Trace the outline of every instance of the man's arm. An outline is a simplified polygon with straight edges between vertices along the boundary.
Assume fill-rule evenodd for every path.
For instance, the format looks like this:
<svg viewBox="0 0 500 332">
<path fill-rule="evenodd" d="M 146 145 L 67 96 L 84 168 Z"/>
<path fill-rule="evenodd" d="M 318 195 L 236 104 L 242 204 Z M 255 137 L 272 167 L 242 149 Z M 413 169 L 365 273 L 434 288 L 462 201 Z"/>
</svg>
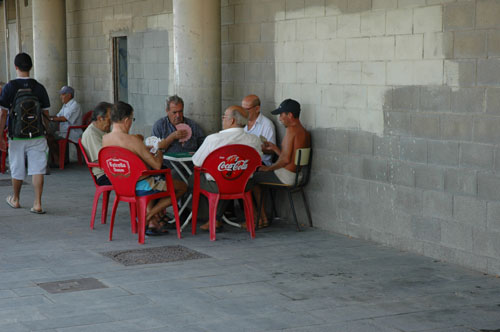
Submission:
<svg viewBox="0 0 500 332">
<path fill-rule="evenodd" d="M 142 140 L 137 137 L 132 135 L 131 138 L 133 141 L 133 145 L 135 149 L 136 154 L 150 167 L 155 170 L 161 169 L 162 164 L 163 160 L 163 155 L 159 149 L 155 155 L 151 153 Z"/>
<path fill-rule="evenodd" d="M 273 151 L 279 151 L 279 157 L 277 161 L 273 164 L 269 166 L 260 166 L 259 169 L 261 171 L 271 171 L 282 168 L 289 164 L 292 160 L 293 148 L 293 142 L 294 138 L 292 134 L 291 136 L 288 129 L 282 142 L 282 148 L 281 150 L 275 145 L 271 143 L 270 145 L 273 147 Z"/>
<path fill-rule="evenodd" d="M 159 142 L 158 145 L 159 149 L 167 150 L 172 143 L 176 140 L 182 139 L 183 138 L 187 136 L 187 131 L 183 130 L 176 130 L 169 135 L 164 139 Z"/>
<path fill-rule="evenodd" d="M 2 108 L 0 110 L 0 151 L 5 151 L 6 149 L 6 141 L 5 143 L 3 132 L 5 127 L 7 116 L 7 110 Z"/>
</svg>

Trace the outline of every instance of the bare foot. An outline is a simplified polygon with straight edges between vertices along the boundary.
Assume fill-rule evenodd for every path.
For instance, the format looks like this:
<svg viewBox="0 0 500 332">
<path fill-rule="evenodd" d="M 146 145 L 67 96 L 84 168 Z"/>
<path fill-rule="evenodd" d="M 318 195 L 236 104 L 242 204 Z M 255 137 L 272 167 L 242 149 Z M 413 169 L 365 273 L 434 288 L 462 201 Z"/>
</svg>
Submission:
<svg viewBox="0 0 500 332">
<path fill-rule="evenodd" d="M 20 206 L 19 201 L 14 199 L 15 198 L 11 195 L 8 195 L 6 199 L 6 203 L 11 207 L 16 209 L 21 207 Z"/>
</svg>

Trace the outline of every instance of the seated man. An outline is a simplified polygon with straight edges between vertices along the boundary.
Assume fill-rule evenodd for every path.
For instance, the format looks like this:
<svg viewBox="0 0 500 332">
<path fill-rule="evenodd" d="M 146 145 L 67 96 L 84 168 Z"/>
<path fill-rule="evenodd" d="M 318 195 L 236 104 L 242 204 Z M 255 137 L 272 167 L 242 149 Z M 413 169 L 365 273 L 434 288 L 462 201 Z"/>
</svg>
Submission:
<svg viewBox="0 0 500 332">
<path fill-rule="evenodd" d="M 280 104 L 279 108 L 270 113 L 279 116 L 279 121 L 286 127 L 286 132 L 281 144 L 281 149 L 274 144 L 269 142 L 263 143 L 262 147 L 263 151 L 272 152 L 278 154 L 278 160 L 273 164 L 269 166 L 261 166 L 255 174 L 253 179 L 256 184 L 265 182 L 268 183 L 278 183 L 291 185 L 295 182 L 296 168 L 294 161 L 296 150 L 302 148 L 307 148 L 311 146 L 311 139 L 310 134 L 302 125 L 299 118 L 300 112 L 300 104 L 296 101 L 291 99 L 287 99 Z M 265 212 L 264 206 L 262 206 L 261 215 L 261 220 L 258 221 L 258 227 L 268 227 L 268 221 Z M 258 201 L 260 201 L 260 187 L 254 186 L 254 192 Z"/>
<path fill-rule="evenodd" d="M 231 144 L 243 144 L 253 147 L 262 157 L 261 142 L 257 136 L 246 133 L 243 129 L 248 120 L 248 112 L 240 106 L 231 106 L 226 109 L 222 119 L 223 130 L 217 133 L 212 134 L 207 137 L 201 146 L 193 156 L 193 164 L 196 166 L 201 166 L 208 155 L 214 150 L 220 147 Z M 200 184 L 201 188 L 210 192 L 218 192 L 217 185 L 211 176 L 207 175 L 200 177 Z M 220 219 L 225 210 L 228 201 L 219 201 L 217 212 L 217 222 L 216 226 L 218 229 L 222 226 Z M 207 222 L 199 228 L 205 230 L 209 230 L 209 223 Z M 193 188 L 194 174 L 189 178 L 190 188 Z M 203 195 L 201 201 L 205 205 L 207 201 Z"/>
<path fill-rule="evenodd" d="M 133 108 L 129 104 L 119 101 L 113 107 L 111 113 L 112 131 L 108 134 L 104 135 L 102 141 L 102 146 L 118 146 L 129 150 L 141 158 L 146 165 L 153 169 L 158 170 L 162 167 L 163 153 L 159 150 L 153 155 L 140 138 L 135 135 L 128 134 L 134 120 Z M 165 197 L 155 202 L 151 201 L 148 203 L 146 221 L 148 228 L 146 232 L 147 235 L 160 235 L 168 233 L 165 227 L 160 225 L 159 220 L 161 217 L 161 213 L 166 207 L 171 205 L 171 197 Z M 165 190 L 165 188 L 152 188 L 161 181 L 154 177 L 146 177 L 137 182 L 136 187 L 136 193 L 138 196 L 150 194 L 153 190 Z M 185 193 L 187 188 L 186 183 L 173 179 L 176 198 Z"/>
<path fill-rule="evenodd" d="M 102 146 L 102 139 L 105 134 L 109 133 L 111 125 L 110 114 L 113 105 L 106 102 L 100 102 L 94 109 L 92 115 L 92 122 L 83 133 L 81 141 L 88 158 L 92 162 L 98 162 L 98 154 Z M 97 184 L 101 186 L 111 184 L 109 180 L 102 169 L 98 167 L 93 167 L 92 171 L 96 179 Z"/>
<path fill-rule="evenodd" d="M 59 93 L 63 105 L 60 111 L 54 116 L 49 117 L 50 122 L 59 123 L 59 129 L 52 135 L 48 135 L 48 140 L 51 159 L 51 164 L 57 165 L 59 161 L 59 147 L 56 140 L 65 139 L 70 126 L 77 126 L 82 125 L 82 113 L 81 108 L 74 98 L 74 89 L 69 86 L 63 86 Z M 76 143 L 82 134 L 82 129 L 71 129 L 69 139 Z"/>
<path fill-rule="evenodd" d="M 202 129 L 194 121 L 183 116 L 184 104 L 183 100 L 176 95 L 169 97 L 166 101 L 166 116 L 155 122 L 152 131 L 152 135 L 162 139 L 159 144 L 158 147 L 168 152 L 194 152 L 200 147 L 205 137 Z M 186 141 L 183 140 L 188 136 L 188 130 L 177 130 L 176 126 L 180 124 L 186 124 L 191 128 L 192 136 Z M 168 161 L 163 162 L 167 168 L 170 166 Z"/>
<path fill-rule="evenodd" d="M 258 136 L 261 140 L 265 140 L 270 142 L 276 145 L 276 136 L 274 123 L 268 118 L 261 114 L 260 109 L 260 100 L 258 96 L 254 95 L 247 95 L 242 101 L 242 107 L 249 112 L 248 122 L 244 129 L 247 132 Z M 262 163 L 267 166 L 272 165 L 272 153 L 265 153 L 262 159 Z"/>
</svg>

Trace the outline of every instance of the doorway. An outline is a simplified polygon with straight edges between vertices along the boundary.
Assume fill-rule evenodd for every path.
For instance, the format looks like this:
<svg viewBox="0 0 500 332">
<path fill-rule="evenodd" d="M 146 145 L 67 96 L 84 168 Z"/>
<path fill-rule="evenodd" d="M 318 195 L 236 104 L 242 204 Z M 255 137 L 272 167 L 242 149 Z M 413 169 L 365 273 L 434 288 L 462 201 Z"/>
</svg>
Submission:
<svg viewBox="0 0 500 332">
<path fill-rule="evenodd" d="M 128 61 L 127 40 L 127 36 L 122 36 L 118 37 L 113 37 L 112 44 L 113 52 L 113 76 L 114 98 L 115 102 L 119 101 L 128 102 Z"/>
</svg>

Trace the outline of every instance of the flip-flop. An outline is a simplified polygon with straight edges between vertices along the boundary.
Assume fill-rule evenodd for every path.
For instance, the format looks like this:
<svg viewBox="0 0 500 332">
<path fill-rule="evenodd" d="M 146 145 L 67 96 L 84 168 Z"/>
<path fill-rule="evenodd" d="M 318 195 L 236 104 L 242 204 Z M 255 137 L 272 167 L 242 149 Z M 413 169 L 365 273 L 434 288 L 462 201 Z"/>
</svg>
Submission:
<svg viewBox="0 0 500 332">
<path fill-rule="evenodd" d="M 30 211 L 31 213 L 38 214 L 44 214 L 47 213 L 43 210 L 37 210 L 33 208 L 31 208 Z"/>
<path fill-rule="evenodd" d="M 13 196 L 9 195 L 6 199 L 6 203 L 12 208 L 16 209 L 20 208 L 20 206 L 16 206 L 12 201 Z"/>
<path fill-rule="evenodd" d="M 148 227 L 145 232 L 145 235 L 150 236 L 157 236 L 166 235 L 168 234 L 168 230 L 162 227 L 160 229 L 150 228 Z"/>
</svg>

